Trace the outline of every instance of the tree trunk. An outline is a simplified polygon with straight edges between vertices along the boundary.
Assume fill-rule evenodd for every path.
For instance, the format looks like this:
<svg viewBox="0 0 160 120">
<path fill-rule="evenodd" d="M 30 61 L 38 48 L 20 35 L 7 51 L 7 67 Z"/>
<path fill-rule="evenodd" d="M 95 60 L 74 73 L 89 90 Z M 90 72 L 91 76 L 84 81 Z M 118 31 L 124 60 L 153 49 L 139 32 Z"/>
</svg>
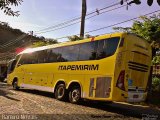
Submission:
<svg viewBox="0 0 160 120">
<path fill-rule="evenodd" d="M 152 93 L 152 76 L 153 70 L 153 66 L 151 66 L 150 71 L 148 82 L 147 86 L 148 90 L 148 93 L 146 101 L 148 102 L 150 97 Z M 152 60 L 153 58 L 156 54 L 156 49 L 152 47 Z"/>
</svg>

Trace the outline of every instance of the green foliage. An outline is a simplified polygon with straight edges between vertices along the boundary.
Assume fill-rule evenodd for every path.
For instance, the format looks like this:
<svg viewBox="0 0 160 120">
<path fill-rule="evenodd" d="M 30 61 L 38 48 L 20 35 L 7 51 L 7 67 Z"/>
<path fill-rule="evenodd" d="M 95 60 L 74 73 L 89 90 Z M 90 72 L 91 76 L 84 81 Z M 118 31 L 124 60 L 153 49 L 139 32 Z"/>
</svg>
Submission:
<svg viewBox="0 0 160 120">
<path fill-rule="evenodd" d="M 86 33 L 85 38 L 90 38 L 94 36 L 89 35 L 88 33 L 87 35 Z"/>
<path fill-rule="evenodd" d="M 32 47 L 36 47 L 45 46 L 47 44 L 44 42 L 40 41 L 38 42 L 34 42 L 32 46 Z"/>
<path fill-rule="evenodd" d="M 133 25 L 131 26 L 133 27 L 115 27 L 112 29 L 124 32 L 128 32 L 136 34 L 141 37 L 145 39 L 149 42 L 151 43 L 152 47 L 157 49 L 158 47 L 159 49 L 160 43 L 160 14 L 158 15 L 154 15 L 149 17 L 145 16 L 141 16 L 140 19 L 141 20 L 134 21 Z"/>
<path fill-rule="evenodd" d="M 137 34 L 147 40 L 151 43 L 155 42 L 154 43 L 155 46 L 157 44 L 155 43 L 160 43 L 160 15 L 154 15 L 149 17 L 145 16 L 142 16 L 140 17 L 141 21 L 136 21 L 134 22 L 132 27 L 131 30 L 132 32 Z"/>
<path fill-rule="evenodd" d="M 153 65 L 156 65 L 160 64 L 160 56 L 155 56 L 152 61 Z"/>
<path fill-rule="evenodd" d="M 136 4 L 136 5 L 140 5 L 141 4 L 141 0 L 130 0 L 132 1 L 126 0 L 121 0 L 120 3 L 122 6 L 125 1 L 127 2 L 127 5 Z M 150 7 L 153 3 L 153 0 L 147 0 L 147 3 Z M 157 0 L 158 5 L 160 5 L 160 0 Z"/>
<path fill-rule="evenodd" d="M 46 39 L 41 41 L 35 42 L 33 43 L 32 47 L 37 47 L 49 45 L 53 44 L 57 44 L 59 42 L 56 40 L 50 39 Z"/>
<path fill-rule="evenodd" d="M 17 6 L 23 2 L 23 0 L 0 0 L 0 9 L 3 10 L 6 15 L 13 16 L 19 16 L 19 11 L 14 11 L 9 7 L 12 5 L 13 5 Z"/>
<path fill-rule="evenodd" d="M 55 39 L 50 38 L 46 38 L 45 41 L 48 45 L 51 44 L 57 44 L 59 42 Z"/>
<path fill-rule="evenodd" d="M 155 91 L 159 91 L 160 93 L 160 78 L 156 77 L 153 77 L 152 80 L 152 90 Z"/>
<path fill-rule="evenodd" d="M 126 28 L 122 27 L 113 27 L 113 30 L 117 31 L 120 32 L 118 31 L 127 32 L 131 32 L 131 28 L 129 27 L 124 27 Z"/>
<path fill-rule="evenodd" d="M 84 39 L 76 35 L 72 35 L 74 36 L 70 36 L 68 37 L 69 41 L 76 41 Z"/>
<path fill-rule="evenodd" d="M 0 28 L 3 29 L 14 32 L 14 33 L 23 34 L 25 32 L 23 32 L 19 29 L 13 29 L 12 26 L 11 28 L 7 22 L 1 22 L 0 20 Z"/>
<path fill-rule="evenodd" d="M 80 37 L 76 35 L 72 35 L 74 36 L 70 36 L 68 37 L 69 41 L 76 41 L 84 39 L 83 37 Z M 88 34 L 87 35 L 86 33 L 85 38 L 89 38 L 94 37 L 92 36 Z"/>
</svg>

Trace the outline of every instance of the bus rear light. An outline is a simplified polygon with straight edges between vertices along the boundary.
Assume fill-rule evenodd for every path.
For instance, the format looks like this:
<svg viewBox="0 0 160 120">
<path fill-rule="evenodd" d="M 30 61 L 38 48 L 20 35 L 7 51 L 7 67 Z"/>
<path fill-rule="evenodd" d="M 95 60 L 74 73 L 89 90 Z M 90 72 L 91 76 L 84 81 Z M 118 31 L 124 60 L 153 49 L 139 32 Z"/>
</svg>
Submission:
<svg viewBox="0 0 160 120">
<path fill-rule="evenodd" d="M 120 88 L 121 90 L 125 90 L 124 82 L 125 76 L 125 70 L 122 70 L 119 75 L 116 85 L 116 87 Z"/>
</svg>

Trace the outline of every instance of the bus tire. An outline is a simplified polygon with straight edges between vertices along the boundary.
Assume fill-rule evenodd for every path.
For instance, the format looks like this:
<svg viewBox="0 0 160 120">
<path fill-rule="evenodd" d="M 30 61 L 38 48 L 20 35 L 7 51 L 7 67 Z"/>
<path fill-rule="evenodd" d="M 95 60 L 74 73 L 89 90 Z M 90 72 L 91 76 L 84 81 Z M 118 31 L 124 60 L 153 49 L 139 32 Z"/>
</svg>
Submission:
<svg viewBox="0 0 160 120">
<path fill-rule="evenodd" d="M 66 96 L 66 92 L 65 85 L 64 84 L 61 84 L 57 85 L 57 86 L 55 90 L 55 97 L 56 99 L 62 101 L 63 99 L 64 101 Z"/>
<path fill-rule="evenodd" d="M 18 80 L 15 80 L 15 82 L 14 80 L 12 84 L 13 88 L 13 89 L 18 90 L 19 90 L 20 87 L 18 85 Z"/>
<path fill-rule="evenodd" d="M 79 86 L 76 86 L 72 88 L 69 90 L 69 101 L 74 104 L 79 103 L 81 100 L 81 90 Z"/>
</svg>

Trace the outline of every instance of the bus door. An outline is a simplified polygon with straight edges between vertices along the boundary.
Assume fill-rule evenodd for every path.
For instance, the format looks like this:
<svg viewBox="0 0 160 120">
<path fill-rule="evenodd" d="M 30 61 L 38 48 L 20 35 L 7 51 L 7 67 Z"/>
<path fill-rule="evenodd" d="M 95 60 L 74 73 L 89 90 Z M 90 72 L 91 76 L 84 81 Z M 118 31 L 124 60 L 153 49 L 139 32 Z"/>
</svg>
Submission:
<svg viewBox="0 0 160 120">
<path fill-rule="evenodd" d="M 25 73 L 24 72 L 23 83 L 26 84 L 34 84 L 34 78 L 33 77 L 34 73 L 32 71 L 31 67 L 26 66 L 24 69 Z"/>
<path fill-rule="evenodd" d="M 23 55 L 21 59 L 23 59 L 20 61 L 24 62 L 25 66 L 24 64 L 25 67 L 24 68 L 25 72 L 24 77 L 24 82 L 25 84 L 29 84 L 34 85 L 36 81 L 35 82 L 36 78 L 35 76 L 36 74 L 36 69 L 37 65 L 36 67 L 37 59 L 37 53 L 35 52 L 36 53 L 32 52 L 34 53 L 28 53 Z"/>
</svg>

